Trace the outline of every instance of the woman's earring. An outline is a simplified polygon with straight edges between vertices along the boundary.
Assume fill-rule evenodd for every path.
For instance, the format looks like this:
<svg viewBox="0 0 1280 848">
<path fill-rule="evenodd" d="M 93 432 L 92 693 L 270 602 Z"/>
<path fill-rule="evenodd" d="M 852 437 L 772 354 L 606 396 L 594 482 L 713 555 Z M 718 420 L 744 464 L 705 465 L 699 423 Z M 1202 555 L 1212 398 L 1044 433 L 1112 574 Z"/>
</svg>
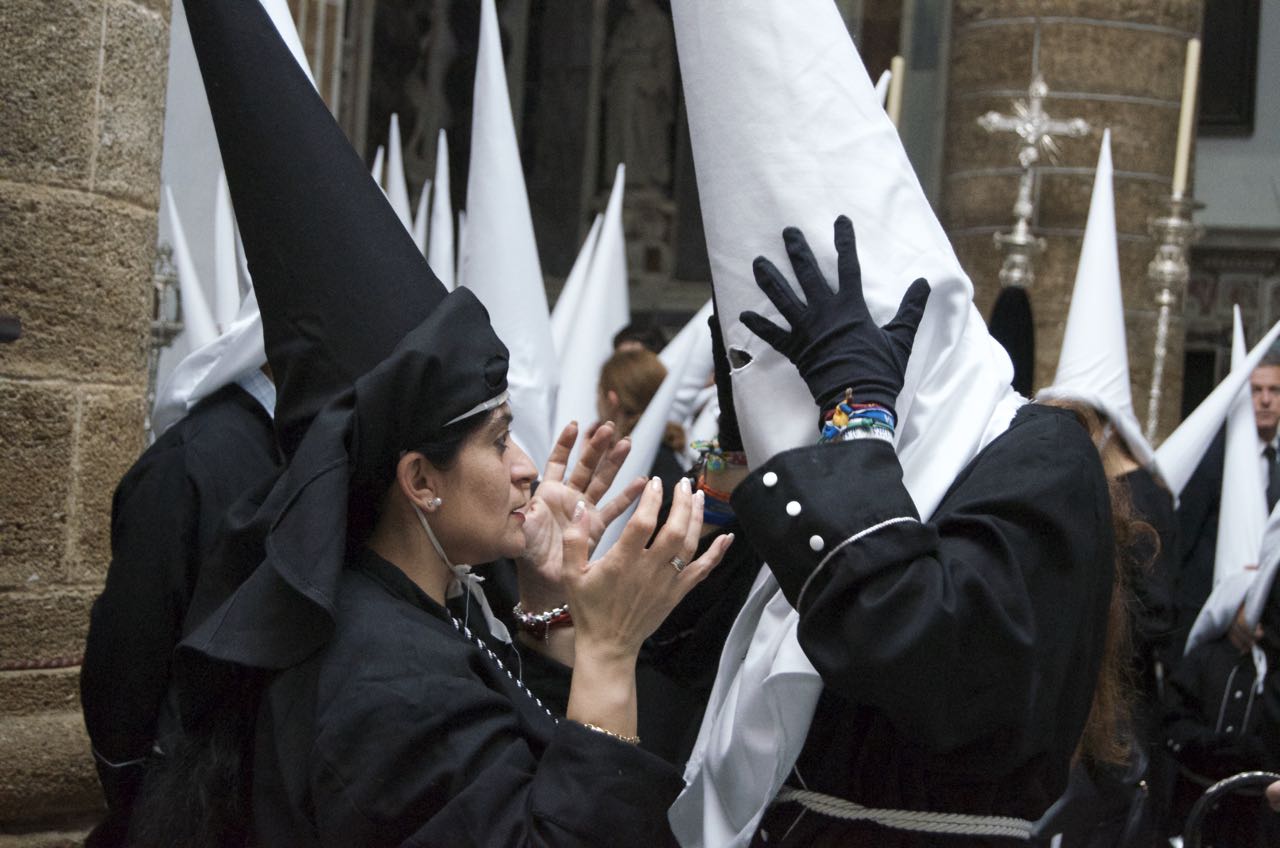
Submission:
<svg viewBox="0 0 1280 848">
<path fill-rule="evenodd" d="M 440 497 L 435 497 L 428 502 L 428 507 L 433 510 L 441 506 L 443 501 Z"/>
</svg>

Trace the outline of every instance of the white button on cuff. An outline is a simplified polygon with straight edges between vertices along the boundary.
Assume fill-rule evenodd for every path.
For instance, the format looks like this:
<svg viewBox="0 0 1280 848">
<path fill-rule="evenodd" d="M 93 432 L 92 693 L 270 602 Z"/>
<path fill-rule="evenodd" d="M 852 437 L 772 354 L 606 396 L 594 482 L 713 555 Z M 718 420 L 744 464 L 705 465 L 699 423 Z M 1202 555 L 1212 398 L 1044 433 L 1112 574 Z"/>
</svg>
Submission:
<svg viewBox="0 0 1280 848">
<path fill-rule="evenodd" d="M 825 541 L 820 535 L 812 535 L 809 540 L 809 547 L 815 552 L 819 552 L 823 550 L 825 546 Z"/>
<path fill-rule="evenodd" d="M 792 517 L 798 516 L 801 511 L 801 504 L 797 501 L 794 500 L 787 503 L 785 509 L 788 515 Z"/>
<path fill-rule="evenodd" d="M 766 487 L 771 487 L 775 486 L 778 480 L 777 473 L 770 471 L 762 475 L 762 484 Z"/>
</svg>

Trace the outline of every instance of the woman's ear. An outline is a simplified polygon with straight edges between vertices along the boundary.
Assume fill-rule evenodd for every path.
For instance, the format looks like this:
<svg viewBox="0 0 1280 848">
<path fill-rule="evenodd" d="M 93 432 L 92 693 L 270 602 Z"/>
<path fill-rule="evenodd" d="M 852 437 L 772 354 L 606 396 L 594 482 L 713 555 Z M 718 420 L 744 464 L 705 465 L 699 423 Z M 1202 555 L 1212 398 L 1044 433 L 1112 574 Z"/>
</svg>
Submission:
<svg viewBox="0 0 1280 848">
<path fill-rule="evenodd" d="M 609 389 L 606 394 L 606 398 L 610 408 L 616 412 L 620 409 L 620 398 L 615 390 Z"/>
<path fill-rule="evenodd" d="M 399 460 L 396 467 L 396 484 L 400 491 L 410 502 L 426 512 L 433 512 L 441 503 L 439 471 L 420 453 L 411 451 L 404 454 Z"/>
</svg>

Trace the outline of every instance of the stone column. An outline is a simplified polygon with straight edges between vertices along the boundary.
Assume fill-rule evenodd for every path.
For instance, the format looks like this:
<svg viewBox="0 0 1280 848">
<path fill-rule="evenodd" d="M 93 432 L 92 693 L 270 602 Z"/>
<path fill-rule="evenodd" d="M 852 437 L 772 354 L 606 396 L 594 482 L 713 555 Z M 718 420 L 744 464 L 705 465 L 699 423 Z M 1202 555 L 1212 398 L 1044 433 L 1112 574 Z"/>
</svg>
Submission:
<svg viewBox="0 0 1280 848">
<path fill-rule="evenodd" d="M 1036 264 L 1036 281 L 1030 293 L 1035 315 L 1037 350 L 1035 385 L 1042 388 L 1052 380 L 1064 331 L 1102 130 L 1112 128 L 1117 223 L 1134 403 L 1140 418 L 1144 420 L 1150 385 L 1156 309 L 1145 271 L 1155 249 L 1146 224 L 1170 194 L 1186 39 L 1200 32 L 1203 0 L 956 0 L 954 6 L 943 174 L 942 219 L 964 266 L 973 278 L 978 306 L 987 315 L 999 289 L 1000 256 L 991 239 L 994 232 L 1010 229 L 1018 179 L 1014 140 L 1009 134 L 989 135 L 975 123 L 988 109 L 1009 113 L 1012 99 L 1023 97 L 1035 71 L 1042 72 L 1051 92 L 1044 109 L 1056 118 L 1085 117 L 1094 129 L 1088 138 L 1062 140 L 1058 162 L 1041 161 L 1035 230 L 1048 244 Z M 1168 433 L 1179 419 L 1183 363 L 1183 326 L 1180 313 L 1172 323 L 1161 406 L 1160 437 Z"/>
<path fill-rule="evenodd" d="M 22 320 L 22 338 L 0 349 L 0 697 L 0 846 L 77 844 L 103 806 L 79 706 L 77 680 L 91 602 L 101 588 L 109 558 L 109 519 L 113 487 L 142 448 L 145 363 L 155 249 L 170 0 L 0 0 L 0 219 L 0 312 Z"/>
</svg>

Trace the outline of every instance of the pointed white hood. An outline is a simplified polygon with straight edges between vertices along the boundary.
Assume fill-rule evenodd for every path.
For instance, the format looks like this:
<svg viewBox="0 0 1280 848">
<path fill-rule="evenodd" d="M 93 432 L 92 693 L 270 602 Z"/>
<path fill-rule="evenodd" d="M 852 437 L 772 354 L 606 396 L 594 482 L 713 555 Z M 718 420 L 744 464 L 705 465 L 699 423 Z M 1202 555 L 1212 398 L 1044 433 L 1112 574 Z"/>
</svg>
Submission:
<svg viewBox="0 0 1280 848">
<path fill-rule="evenodd" d="M 1241 365 L 1235 365 L 1223 380 L 1156 450 L 1156 460 L 1162 476 L 1177 499 L 1180 495 L 1219 429 L 1237 395 L 1247 383 L 1251 374 L 1271 346 L 1280 336 L 1280 321 L 1251 349 Z"/>
<path fill-rule="evenodd" d="M 1266 484 L 1261 475 L 1257 431 L 1249 387 L 1246 383 L 1236 394 L 1227 416 L 1225 453 L 1214 569 L 1214 584 L 1230 575 L 1257 567 L 1259 551 L 1267 516 L 1265 493 Z M 1239 305 L 1234 307 L 1234 324 L 1232 354 L 1232 370 L 1245 360 L 1245 340 Z"/>
<path fill-rule="evenodd" d="M 668 420 L 688 429 L 695 412 L 695 405 L 699 398 L 704 398 L 708 382 L 713 376 L 714 362 L 711 338 L 707 322 L 713 308 L 712 300 L 708 300 L 658 355 L 669 373 L 681 373 L 682 377 L 670 410 Z M 691 337 L 693 342 L 686 342 L 686 337 Z"/>
<path fill-rule="evenodd" d="M 415 244 L 425 257 L 427 253 L 428 227 L 430 206 L 429 205 L 432 181 L 428 179 L 423 182 L 413 220 L 412 235 Z"/>
<path fill-rule="evenodd" d="M 223 283 L 231 277 L 215 264 L 226 248 L 215 245 L 215 239 L 225 238 L 225 232 L 215 237 L 215 221 L 221 216 L 219 178 L 222 171 L 221 158 L 205 92 L 182 3 L 174 3 L 171 13 L 161 181 L 172 193 L 161 205 L 171 204 L 183 223 L 189 264 L 204 286 L 199 297 L 211 322 L 225 325 L 234 321 L 240 301 L 239 296 L 220 296 Z M 260 0 L 289 49 L 309 78 L 311 73 L 286 0 Z M 158 376 L 161 386 L 190 349 L 182 338 L 161 353 Z M 159 222 L 159 242 L 173 242 L 170 214 L 162 209 Z M 185 297 L 183 308 L 190 316 L 197 296 Z M 196 277 L 189 273 L 185 276 L 192 282 Z"/>
<path fill-rule="evenodd" d="M 725 0 L 673 0 L 675 30 L 712 275 L 727 349 L 745 349 L 752 361 L 733 373 L 735 404 L 749 461 L 755 466 L 782 450 L 814 442 L 817 408 L 793 366 L 738 321 L 741 311 L 751 309 L 786 326 L 752 277 L 752 259 L 762 252 L 780 268 L 789 268 L 780 233 L 787 224 L 802 228 L 827 279 L 837 280 L 832 224 L 838 214 L 848 214 L 855 226 L 867 304 L 877 322 L 892 318 L 907 287 L 917 277 L 926 277 L 933 288 L 898 399 L 898 450 L 907 487 L 922 517 L 929 517 L 956 476 L 984 445 L 1005 429 L 1022 400 L 1011 390 L 1012 364 L 972 304 L 972 288 L 930 206 L 834 4 L 827 0 L 729 2 Z M 725 645 L 718 676 L 686 774 L 689 785 L 669 814 L 682 845 L 744 845 L 799 754 L 823 684 L 794 638 L 798 618 L 766 569 L 762 571 Z"/>
<path fill-rule="evenodd" d="M 888 69 L 883 71 L 875 84 L 875 94 L 882 106 L 886 105 L 890 86 L 892 79 L 892 71 Z"/>
<path fill-rule="evenodd" d="M 192 260 L 190 246 L 170 187 L 163 188 L 165 210 L 172 238 L 172 258 L 178 277 L 183 329 L 179 337 L 187 350 L 195 350 L 214 340 L 219 335 L 212 309 Z"/>
<path fill-rule="evenodd" d="M 1107 416 L 1138 463 L 1145 468 L 1154 469 L 1154 451 L 1143 435 L 1132 402 L 1115 220 L 1110 132 L 1108 128 L 1104 133 L 1098 159 L 1093 190 L 1058 367 L 1052 385 L 1040 391 L 1037 399 L 1069 399 L 1087 403 Z"/>
<path fill-rule="evenodd" d="M 389 203 L 406 229 L 412 236 L 413 228 L 412 216 L 403 159 L 402 144 L 398 116 L 395 112 L 391 114 L 387 149 L 386 172 L 384 186 Z"/>
<path fill-rule="evenodd" d="M 620 164 L 603 218 L 594 250 L 573 313 L 567 313 L 570 303 L 556 313 L 562 339 L 558 357 L 561 365 L 560 392 L 554 424 L 558 429 L 574 419 L 584 426 L 596 418 L 596 400 L 600 369 L 613 352 L 612 337 L 627 324 L 630 319 L 625 244 L 622 222 L 622 207 L 626 171 Z"/>
<path fill-rule="evenodd" d="M 455 258 L 453 217 L 450 190 L 449 154 L 446 134 L 443 129 L 439 132 L 433 195 L 427 252 L 428 263 L 446 288 L 452 291 L 455 286 Z"/>
<path fill-rule="evenodd" d="M 219 170 L 213 234 L 215 281 L 214 290 L 214 318 L 220 332 L 225 332 L 236 319 L 242 300 L 236 249 L 237 234 L 230 193 L 226 181 L 225 172 Z"/>
<path fill-rule="evenodd" d="M 247 293 L 222 333 L 218 334 L 189 257 L 186 239 L 170 192 L 166 186 L 164 206 L 171 217 L 175 261 L 182 286 L 185 335 L 189 333 L 189 351 L 159 385 L 152 414 L 152 433 L 157 438 L 187 414 L 198 403 L 246 374 L 261 368 L 266 362 L 261 318 L 246 268 L 240 258 L 234 233 L 231 242 L 221 247 L 230 255 L 218 257 L 219 267 L 229 266 L 236 277 L 230 283 L 238 289 L 242 281 Z"/>
<path fill-rule="evenodd" d="M 582 299 L 592 258 L 595 252 L 603 219 L 603 214 L 597 214 L 582 245 L 572 265 L 551 313 L 551 333 L 562 371 L 564 367 L 564 359 L 563 352 L 574 326 L 574 322 Z"/>
<path fill-rule="evenodd" d="M 1246 595 L 1245 606 L 1245 618 L 1252 628 L 1261 621 L 1263 611 L 1280 569 L 1280 505 L 1267 519 L 1260 546 L 1259 567 Z"/>
<path fill-rule="evenodd" d="M 1189 653 L 1203 644 L 1222 637 L 1229 629 L 1242 602 L 1244 606 L 1244 620 L 1251 630 L 1262 622 L 1262 614 L 1280 571 L 1280 505 L 1268 517 L 1256 558 L 1258 565 L 1257 570 L 1245 570 L 1225 575 L 1213 585 L 1213 590 L 1198 615 L 1188 638 L 1185 653 Z"/>
<path fill-rule="evenodd" d="M 468 231 L 463 262 L 465 283 L 480 299 L 488 311 L 495 331 L 510 350 L 508 381 L 514 414 L 513 435 L 541 470 L 545 464 L 553 440 L 551 425 L 558 382 L 558 370 L 550 335 L 548 307 L 509 100 L 494 0 L 482 0 L 480 33 L 475 82 L 469 175 L 467 190 Z"/>
<path fill-rule="evenodd" d="M 244 376 L 261 368 L 266 362 L 261 317 L 254 292 L 250 287 L 235 319 L 221 336 L 193 351 L 176 367 L 159 389 L 152 417 L 153 434 L 157 437 L 182 418 L 201 401 Z"/>
<path fill-rule="evenodd" d="M 385 192 L 386 191 L 383 179 L 383 175 L 385 168 L 385 147 L 378 144 L 371 169 L 371 176 L 376 184 Z"/>
</svg>

